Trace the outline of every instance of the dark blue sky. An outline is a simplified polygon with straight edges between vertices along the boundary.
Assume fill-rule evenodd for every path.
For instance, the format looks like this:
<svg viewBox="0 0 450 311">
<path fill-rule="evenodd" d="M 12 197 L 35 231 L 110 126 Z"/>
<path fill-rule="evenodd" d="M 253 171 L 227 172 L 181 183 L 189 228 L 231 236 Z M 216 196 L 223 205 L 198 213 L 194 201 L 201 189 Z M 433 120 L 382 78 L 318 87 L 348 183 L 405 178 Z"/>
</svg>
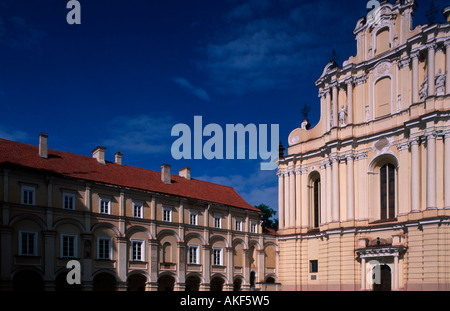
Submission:
<svg viewBox="0 0 450 311">
<path fill-rule="evenodd" d="M 163 162 L 171 164 L 173 172 L 190 165 L 192 177 L 232 186 L 252 205 L 263 203 L 277 209 L 277 171 L 259 171 L 260 160 L 173 160 L 169 149 L 176 138 L 171 137 L 171 128 L 178 123 L 186 123 L 193 129 L 194 116 L 202 115 L 204 124 L 217 123 L 225 129 L 225 124 L 280 124 L 280 140 L 286 145 L 288 133 L 300 125 L 302 116 L 300 111 L 304 104 L 311 105 L 310 121 L 314 125 L 319 119 L 318 91 L 314 84 L 335 49 L 340 63 L 356 52 L 356 43 L 352 32 L 358 19 L 366 14 L 366 1 L 232 0 L 88 0 L 81 0 L 81 25 L 67 25 L 67 0 L 0 0 L 0 137 L 37 145 L 39 132 L 49 133 L 49 148 L 89 155 L 98 144 L 107 147 L 107 160 L 113 161 L 115 152 L 122 151 L 124 164 L 158 170 Z M 422 23 L 430 2 L 420 0 L 415 23 Z M 447 3 L 441 0 L 435 2 L 440 12 Z"/>
</svg>

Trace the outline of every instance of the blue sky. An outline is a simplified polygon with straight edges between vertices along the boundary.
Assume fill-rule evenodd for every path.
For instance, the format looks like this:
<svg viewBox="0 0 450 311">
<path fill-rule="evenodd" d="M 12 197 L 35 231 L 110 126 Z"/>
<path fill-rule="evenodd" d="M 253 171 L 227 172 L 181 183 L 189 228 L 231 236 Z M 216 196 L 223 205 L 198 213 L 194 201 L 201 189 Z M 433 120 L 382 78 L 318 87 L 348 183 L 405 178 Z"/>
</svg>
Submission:
<svg viewBox="0 0 450 311">
<path fill-rule="evenodd" d="M 173 160 L 170 149 L 176 138 L 171 137 L 171 128 L 179 122 L 193 126 L 194 116 L 202 116 L 204 125 L 215 122 L 225 128 L 225 124 L 279 124 L 281 140 L 286 147 L 288 134 L 302 122 L 301 108 L 306 104 L 311 106 L 310 120 L 313 125 L 319 120 L 318 90 L 314 85 L 335 48 L 340 63 L 356 52 L 355 40 L 352 32 L 358 19 L 367 13 L 365 1 L 223 0 L 208 1 L 204 0 L 81 0 L 81 25 L 69 25 L 66 21 L 66 0 L 0 0 L 0 137 L 37 145 L 39 132 L 49 133 L 49 148 L 89 155 L 98 144 L 107 147 L 106 158 L 113 162 L 115 152 L 122 151 L 124 164 L 156 170 L 164 163 L 171 164 L 173 173 L 186 166 L 191 167 L 191 177 L 232 186 L 252 205 L 263 203 L 277 209 L 277 171 L 260 171 L 260 160 Z M 426 22 L 424 16 L 430 1 L 419 1 L 415 24 Z M 435 2 L 440 12 L 446 4 L 441 0 Z"/>
</svg>

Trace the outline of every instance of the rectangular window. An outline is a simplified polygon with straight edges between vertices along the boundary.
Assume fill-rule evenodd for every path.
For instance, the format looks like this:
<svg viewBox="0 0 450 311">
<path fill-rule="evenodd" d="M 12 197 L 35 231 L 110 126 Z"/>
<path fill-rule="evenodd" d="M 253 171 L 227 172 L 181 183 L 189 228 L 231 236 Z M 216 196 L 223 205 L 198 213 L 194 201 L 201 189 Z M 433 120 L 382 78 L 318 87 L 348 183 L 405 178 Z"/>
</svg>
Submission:
<svg viewBox="0 0 450 311">
<path fill-rule="evenodd" d="M 100 213 L 103 214 L 110 214 L 111 212 L 110 208 L 111 206 L 111 200 L 109 198 L 101 197 L 100 200 Z"/>
<path fill-rule="evenodd" d="M 257 223 L 253 223 L 255 222 L 251 223 L 251 233 L 257 233 Z"/>
<path fill-rule="evenodd" d="M 35 187 L 29 186 L 22 186 L 22 204 L 29 205 L 35 205 Z"/>
<path fill-rule="evenodd" d="M 75 208 L 75 194 L 73 193 L 63 193 L 63 209 L 72 210 L 76 209 Z"/>
<path fill-rule="evenodd" d="M 199 246 L 189 246 L 189 264 L 199 264 Z"/>
<path fill-rule="evenodd" d="M 132 260 L 135 261 L 144 261 L 144 242 L 139 240 L 132 240 L 131 242 L 132 256 Z"/>
<path fill-rule="evenodd" d="M 236 220 L 235 225 L 235 230 L 238 231 L 242 231 L 242 221 L 240 220 Z"/>
<path fill-rule="evenodd" d="M 19 255 L 24 256 L 36 256 L 37 254 L 37 233 L 35 232 L 24 231 L 20 231 L 19 244 Z"/>
<path fill-rule="evenodd" d="M 73 235 L 61 235 L 61 257 L 64 258 L 75 258 L 77 255 L 77 236 Z"/>
<path fill-rule="evenodd" d="M 223 253 L 222 248 L 214 248 L 213 251 L 213 265 L 222 266 L 223 264 Z"/>
<path fill-rule="evenodd" d="M 214 219 L 214 227 L 217 228 L 221 228 L 221 217 L 219 216 L 215 216 Z"/>
<path fill-rule="evenodd" d="M 134 203 L 133 201 L 133 217 L 138 218 L 143 218 L 143 203 L 135 201 Z"/>
<path fill-rule="evenodd" d="M 190 224 L 193 225 L 198 225 L 198 213 L 195 211 L 191 211 L 190 214 Z"/>
<path fill-rule="evenodd" d="M 170 207 L 164 207 L 163 210 L 163 221 L 170 222 L 172 222 L 172 208 Z"/>
<path fill-rule="evenodd" d="M 318 260 L 310 260 L 310 273 L 318 273 Z"/>
<path fill-rule="evenodd" d="M 112 259 L 112 242 L 111 238 L 98 238 L 98 259 Z"/>
</svg>

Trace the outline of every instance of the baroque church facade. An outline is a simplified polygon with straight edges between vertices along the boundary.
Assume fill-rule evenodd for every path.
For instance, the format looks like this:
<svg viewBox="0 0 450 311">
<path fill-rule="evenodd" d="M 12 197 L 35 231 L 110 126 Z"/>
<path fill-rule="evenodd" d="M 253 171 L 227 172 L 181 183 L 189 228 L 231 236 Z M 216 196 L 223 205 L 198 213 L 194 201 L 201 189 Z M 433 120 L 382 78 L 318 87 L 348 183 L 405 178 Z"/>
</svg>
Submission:
<svg viewBox="0 0 450 311">
<path fill-rule="evenodd" d="M 288 138 L 287 155 L 280 159 L 278 171 L 279 191 L 279 281 L 283 290 L 450 290 L 450 84 L 447 77 L 450 72 L 450 7 L 444 9 L 445 23 L 413 27 L 413 16 L 418 4 L 412 0 L 404 0 L 393 4 L 383 1 L 375 16 L 359 19 L 354 30 L 358 53 L 343 62 L 342 69 L 334 62 L 329 63 L 316 83 L 319 90 L 321 117 L 317 125 L 310 129 L 304 124 L 291 132 Z"/>
</svg>

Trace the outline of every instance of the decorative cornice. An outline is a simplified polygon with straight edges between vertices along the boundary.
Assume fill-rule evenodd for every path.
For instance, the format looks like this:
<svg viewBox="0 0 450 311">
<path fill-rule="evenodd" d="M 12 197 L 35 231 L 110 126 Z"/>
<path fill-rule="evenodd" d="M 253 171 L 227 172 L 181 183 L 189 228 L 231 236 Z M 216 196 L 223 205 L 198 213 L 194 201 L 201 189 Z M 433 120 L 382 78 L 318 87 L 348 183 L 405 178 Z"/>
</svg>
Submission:
<svg viewBox="0 0 450 311">
<path fill-rule="evenodd" d="M 431 42 L 427 42 L 426 46 L 425 44 L 426 49 L 431 50 L 436 50 L 437 46 L 437 43 L 434 41 L 429 41 Z"/>
<path fill-rule="evenodd" d="M 411 50 L 410 55 L 411 59 L 415 59 L 419 57 L 420 53 L 420 50 L 416 48 L 416 49 Z"/>
<path fill-rule="evenodd" d="M 397 143 L 397 147 L 398 151 L 401 151 L 409 149 L 409 142 L 403 142 L 398 144 Z"/>
<path fill-rule="evenodd" d="M 398 68 L 401 69 L 410 65 L 411 59 L 409 56 L 406 56 L 402 58 L 398 61 Z"/>
<path fill-rule="evenodd" d="M 368 152 L 362 152 L 364 153 L 360 153 L 355 155 L 355 159 L 356 161 L 361 160 L 367 159 L 368 157 Z"/>
<path fill-rule="evenodd" d="M 355 84 L 355 85 L 359 86 L 357 85 L 365 84 L 367 80 L 367 76 L 366 74 L 362 74 L 360 75 L 359 75 L 354 78 Z"/>
<path fill-rule="evenodd" d="M 412 137 L 414 138 L 410 138 L 409 141 L 410 146 L 414 145 L 418 145 L 420 142 L 420 137 Z"/>
</svg>

